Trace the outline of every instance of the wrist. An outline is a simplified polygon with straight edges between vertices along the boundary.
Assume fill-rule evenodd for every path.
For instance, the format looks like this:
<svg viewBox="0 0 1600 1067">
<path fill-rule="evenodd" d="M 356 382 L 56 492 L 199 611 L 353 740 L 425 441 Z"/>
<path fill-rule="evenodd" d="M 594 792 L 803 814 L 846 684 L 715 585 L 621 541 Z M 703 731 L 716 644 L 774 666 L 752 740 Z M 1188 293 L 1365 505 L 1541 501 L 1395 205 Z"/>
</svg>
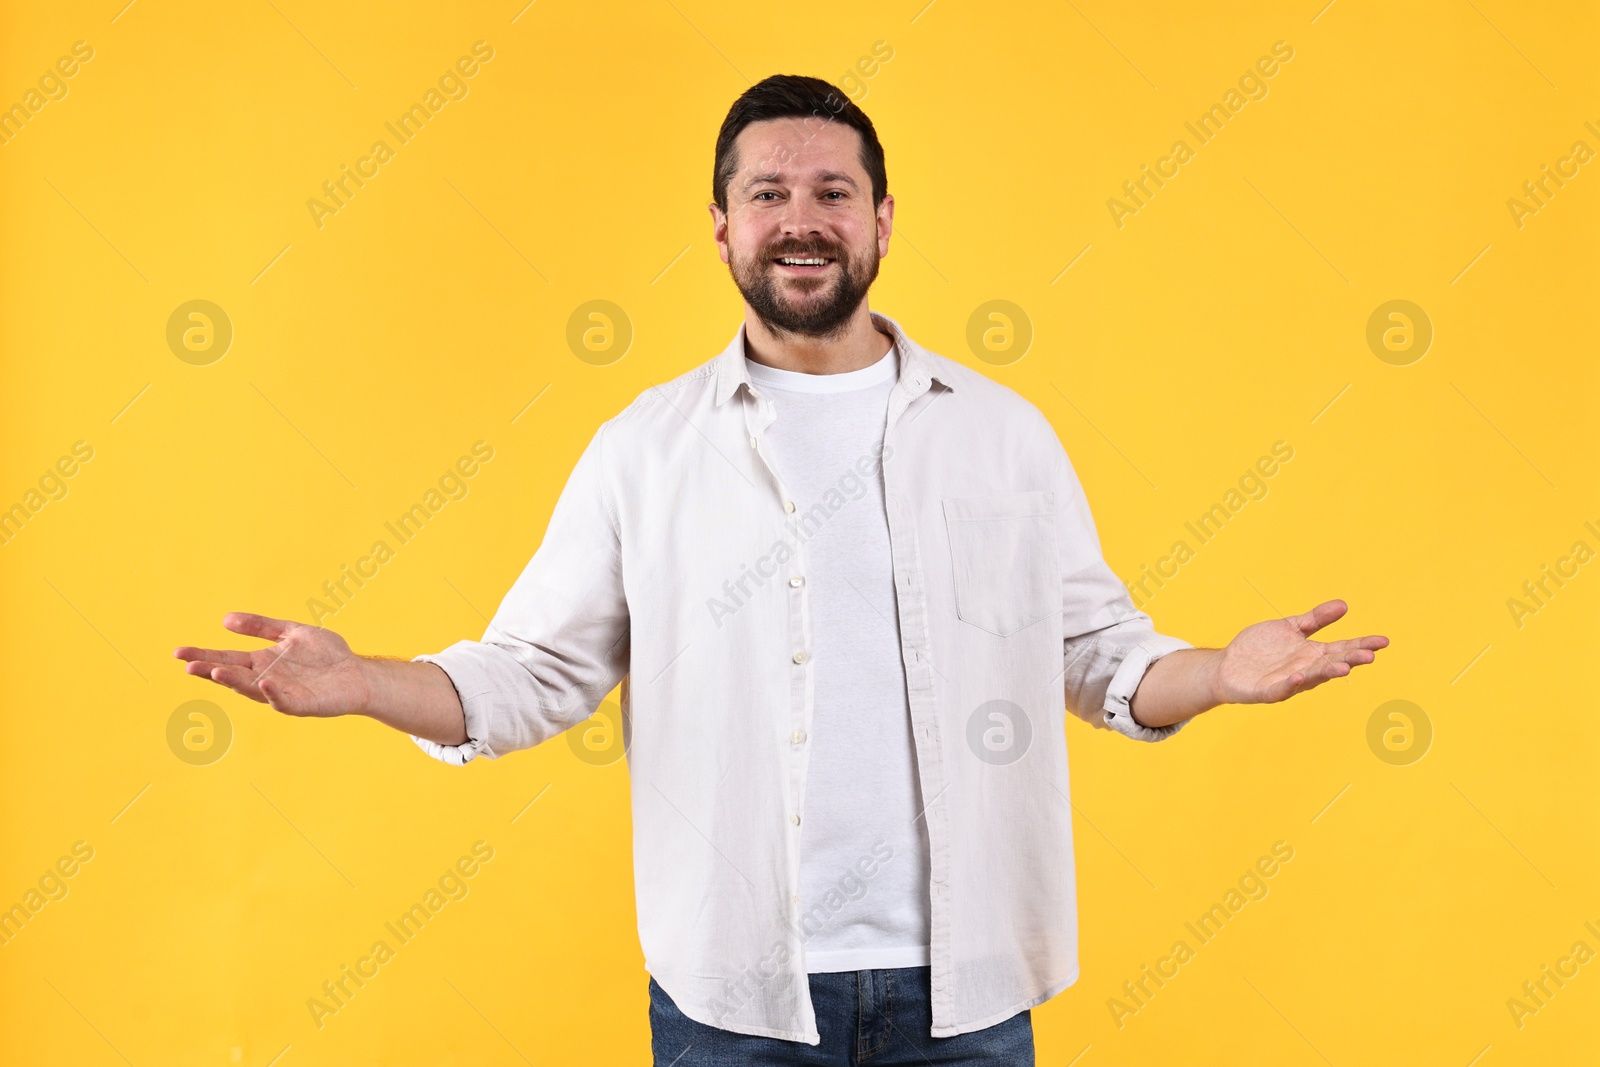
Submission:
<svg viewBox="0 0 1600 1067">
<path fill-rule="evenodd" d="M 385 695 L 389 685 L 389 677 L 382 657 L 357 656 L 358 698 L 351 713 L 376 718 L 378 709 L 388 704 Z"/>
<path fill-rule="evenodd" d="M 1223 679 L 1223 663 L 1226 653 L 1225 649 L 1214 650 L 1206 665 L 1206 669 L 1204 674 L 1209 704 L 1212 707 L 1232 702 L 1224 686 Z"/>
</svg>

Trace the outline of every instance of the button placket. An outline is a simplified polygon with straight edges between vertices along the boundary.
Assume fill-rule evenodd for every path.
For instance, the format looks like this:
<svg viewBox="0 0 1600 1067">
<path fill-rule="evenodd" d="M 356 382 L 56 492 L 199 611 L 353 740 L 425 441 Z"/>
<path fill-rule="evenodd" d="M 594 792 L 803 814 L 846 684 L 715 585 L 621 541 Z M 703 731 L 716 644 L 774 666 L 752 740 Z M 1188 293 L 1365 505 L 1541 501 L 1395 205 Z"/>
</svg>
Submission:
<svg viewBox="0 0 1600 1067">
<path fill-rule="evenodd" d="M 804 744 L 811 714 L 812 688 L 812 676 L 809 653 L 803 647 L 795 650 L 791 655 L 794 673 L 791 689 L 791 730 L 789 737 L 791 752 L 795 757 L 794 791 L 794 808 L 803 808 L 806 767 Z M 798 642 L 807 643 L 807 606 L 803 598 L 796 594 L 790 598 L 791 631 Z M 798 813 L 791 815 L 791 822 L 798 827 L 801 818 Z"/>
<path fill-rule="evenodd" d="M 751 399 L 745 403 L 744 412 L 749 446 L 757 455 L 775 486 L 786 511 L 794 512 L 795 505 L 779 474 L 759 447 L 759 437 L 776 419 L 776 411 L 770 400 L 758 393 L 753 388 L 749 390 Z"/>
<path fill-rule="evenodd" d="M 756 405 L 756 424 L 752 426 L 752 416 L 747 404 L 746 411 L 746 425 L 750 431 L 749 444 L 761 460 L 776 487 L 785 512 L 793 514 L 798 507 L 784 484 L 780 475 L 760 449 L 758 433 L 762 432 L 776 420 L 776 411 L 770 400 L 751 390 L 751 395 Z"/>
<path fill-rule="evenodd" d="M 915 513 L 893 473 L 898 467 L 891 462 L 883 465 L 894 586 L 903 593 L 898 599 L 902 659 L 907 665 L 908 693 L 921 794 L 924 799 L 924 825 L 928 836 L 930 860 L 930 955 L 933 1019 L 945 1020 L 955 1011 L 951 978 L 954 960 L 950 925 L 949 842 L 948 797 L 937 702 L 928 655 L 929 631 L 924 587 L 920 580 L 920 548 L 916 535 Z M 922 392 L 918 391 L 898 405 L 891 401 L 889 429 Z"/>
<path fill-rule="evenodd" d="M 813 674 L 808 650 L 811 643 L 809 598 L 804 595 L 804 575 L 808 568 L 806 545 L 795 534 L 790 520 L 784 520 L 782 526 L 794 549 L 786 597 L 790 667 L 790 698 L 787 736 L 789 822 L 793 832 L 787 835 L 787 882 L 791 901 L 797 908 L 802 903 L 799 895 L 801 831 L 809 763 L 808 732 L 810 728 L 814 695 Z M 773 477 L 789 513 L 795 508 L 780 478 L 774 470 Z M 803 944 L 793 964 L 803 976 Z"/>
</svg>

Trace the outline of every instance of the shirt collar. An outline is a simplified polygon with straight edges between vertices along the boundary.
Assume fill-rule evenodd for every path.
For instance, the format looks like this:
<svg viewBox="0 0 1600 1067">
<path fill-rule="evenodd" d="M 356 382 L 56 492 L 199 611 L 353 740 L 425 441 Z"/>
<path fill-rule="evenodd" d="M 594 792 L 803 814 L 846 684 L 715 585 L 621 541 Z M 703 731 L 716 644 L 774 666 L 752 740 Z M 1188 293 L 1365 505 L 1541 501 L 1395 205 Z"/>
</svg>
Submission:
<svg viewBox="0 0 1600 1067">
<path fill-rule="evenodd" d="M 937 366 L 931 354 L 907 336 L 896 320 L 877 312 L 869 312 L 873 321 L 893 337 L 901 355 L 898 378 L 907 385 L 913 396 L 920 395 L 934 379 L 947 388 L 954 388 L 951 376 Z M 745 338 L 746 324 L 741 322 L 734 338 L 715 361 L 716 377 L 715 403 L 719 406 L 737 391 L 738 386 L 743 383 L 748 391 L 752 386 L 746 366 Z"/>
</svg>

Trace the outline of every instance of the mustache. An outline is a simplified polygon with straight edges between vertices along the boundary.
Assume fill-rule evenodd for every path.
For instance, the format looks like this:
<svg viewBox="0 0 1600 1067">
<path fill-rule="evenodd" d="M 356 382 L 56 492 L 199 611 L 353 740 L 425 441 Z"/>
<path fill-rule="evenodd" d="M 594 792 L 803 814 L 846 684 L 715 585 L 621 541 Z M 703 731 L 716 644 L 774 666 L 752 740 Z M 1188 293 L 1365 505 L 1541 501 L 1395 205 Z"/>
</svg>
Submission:
<svg viewBox="0 0 1600 1067">
<path fill-rule="evenodd" d="M 814 242 L 808 245 L 796 243 L 787 243 L 770 246 L 764 251 L 764 258 L 771 259 L 782 257 L 822 257 L 841 261 L 846 258 L 838 248 L 830 244 L 819 244 Z"/>
</svg>

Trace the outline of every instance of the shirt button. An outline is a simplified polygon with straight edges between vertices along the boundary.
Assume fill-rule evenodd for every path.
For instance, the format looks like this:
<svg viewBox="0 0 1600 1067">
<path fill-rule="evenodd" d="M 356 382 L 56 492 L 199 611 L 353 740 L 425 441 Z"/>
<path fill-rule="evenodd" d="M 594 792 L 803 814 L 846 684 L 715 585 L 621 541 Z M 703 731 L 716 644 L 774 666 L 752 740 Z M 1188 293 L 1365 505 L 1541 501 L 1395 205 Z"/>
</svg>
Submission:
<svg viewBox="0 0 1600 1067">
<path fill-rule="evenodd" d="M 789 579 L 789 585 L 792 587 L 800 587 L 803 583 L 804 579 L 800 576 L 794 576 Z"/>
<path fill-rule="evenodd" d="M 799 664 L 803 664 L 807 657 L 805 651 L 798 651 L 794 653 L 792 658 L 794 663 Z"/>
<path fill-rule="evenodd" d="M 793 825 L 798 826 L 801 821 L 801 816 L 797 813 L 791 815 L 790 820 Z"/>
<path fill-rule="evenodd" d="M 798 904 L 800 901 L 798 894 L 791 894 L 790 898 L 792 903 Z"/>
<path fill-rule="evenodd" d="M 797 730 L 792 733 L 791 738 L 792 743 L 799 745 L 804 742 L 806 738 L 804 731 Z"/>
<path fill-rule="evenodd" d="M 786 512 L 793 513 L 796 509 L 795 503 L 791 500 L 787 500 L 784 505 Z"/>
<path fill-rule="evenodd" d="M 757 447 L 757 438 L 753 435 L 749 437 L 749 441 L 750 447 L 755 448 Z"/>
</svg>

